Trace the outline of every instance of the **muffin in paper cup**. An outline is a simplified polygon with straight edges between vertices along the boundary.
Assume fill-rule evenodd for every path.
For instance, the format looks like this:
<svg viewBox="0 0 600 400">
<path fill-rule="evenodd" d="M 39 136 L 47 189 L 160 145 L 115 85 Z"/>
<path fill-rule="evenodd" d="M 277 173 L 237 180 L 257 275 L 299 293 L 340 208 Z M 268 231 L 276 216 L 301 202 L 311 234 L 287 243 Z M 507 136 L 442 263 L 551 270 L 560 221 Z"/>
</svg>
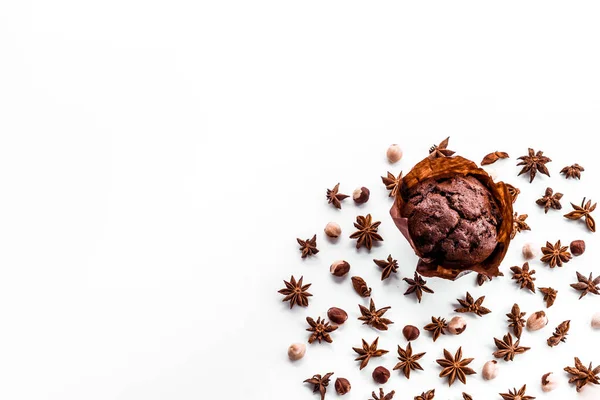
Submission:
<svg viewBox="0 0 600 400">
<path fill-rule="evenodd" d="M 419 258 L 416 270 L 423 276 L 454 280 L 470 272 L 476 272 L 492 278 L 500 275 L 499 266 L 505 255 L 510 244 L 513 221 L 512 197 L 505 182 L 494 182 L 488 173 L 473 162 L 460 156 L 452 157 L 426 158 L 417 164 L 402 180 L 400 188 L 390 211 L 392 218 Z"/>
</svg>

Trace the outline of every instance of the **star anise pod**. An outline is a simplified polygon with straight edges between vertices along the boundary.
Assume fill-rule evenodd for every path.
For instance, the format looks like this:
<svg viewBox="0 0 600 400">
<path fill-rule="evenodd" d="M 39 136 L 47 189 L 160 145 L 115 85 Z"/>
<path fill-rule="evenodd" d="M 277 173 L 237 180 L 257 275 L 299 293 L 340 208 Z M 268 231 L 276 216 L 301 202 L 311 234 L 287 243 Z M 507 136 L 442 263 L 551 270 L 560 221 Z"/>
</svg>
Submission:
<svg viewBox="0 0 600 400">
<path fill-rule="evenodd" d="M 435 342 L 439 337 L 441 335 L 445 335 L 448 325 L 445 319 L 440 317 L 436 318 L 435 317 L 431 317 L 432 322 L 423 328 L 427 331 L 432 332 L 433 341 Z"/>
<path fill-rule="evenodd" d="M 331 344 L 333 340 L 332 340 L 329 334 L 330 333 L 338 329 L 338 326 L 331 325 L 323 319 L 323 321 L 319 316 L 316 322 L 311 317 L 307 317 L 306 320 L 310 326 L 306 330 L 312 333 L 308 340 L 309 344 L 311 344 L 315 341 L 318 341 L 320 344 L 323 340 Z"/>
<path fill-rule="evenodd" d="M 567 263 L 572 259 L 572 255 L 568 250 L 568 246 L 562 246 L 560 239 L 553 245 L 547 241 L 546 246 L 541 248 L 543 255 L 540 260 L 545 263 L 549 264 L 550 268 L 558 267 L 562 267 L 563 263 Z"/>
<path fill-rule="evenodd" d="M 444 140 L 438 145 L 433 145 L 429 150 L 430 155 L 429 156 L 430 159 L 433 159 L 452 156 L 455 152 L 451 150 L 447 149 L 447 147 L 449 143 L 449 137 Z"/>
<path fill-rule="evenodd" d="M 297 282 L 293 275 L 288 283 L 284 280 L 285 287 L 277 292 L 286 296 L 282 301 L 290 301 L 290 310 L 295 305 L 305 307 L 309 304 L 308 297 L 313 295 L 307 292 L 307 291 L 311 284 L 303 285 L 303 276 Z"/>
<path fill-rule="evenodd" d="M 426 392 L 423 392 L 421 395 L 414 397 L 414 400 L 433 400 L 435 396 L 435 389 L 433 389 Z"/>
<path fill-rule="evenodd" d="M 398 264 L 397 260 L 393 259 L 391 253 L 386 260 L 381 260 L 373 259 L 374 263 L 382 269 L 382 274 L 381 279 L 382 281 L 390 277 L 392 273 L 397 273 L 398 268 Z"/>
<path fill-rule="evenodd" d="M 554 303 L 556 299 L 558 291 L 550 287 L 544 288 L 545 287 L 541 287 L 539 288 L 540 292 L 544 295 L 544 300 L 546 303 L 547 308 L 551 307 Z"/>
<path fill-rule="evenodd" d="M 352 239 L 357 239 L 356 247 L 357 249 L 364 245 L 368 250 L 371 250 L 374 241 L 383 241 L 383 238 L 377 233 L 379 225 L 382 223 L 380 222 L 372 222 L 372 217 L 370 213 L 365 216 L 357 216 L 356 221 L 354 225 L 358 230 L 349 236 Z"/>
<path fill-rule="evenodd" d="M 536 397 L 525 395 L 526 389 L 526 385 L 523 385 L 523 387 L 517 391 L 517 389 L 515 388 L 511 390 L 509 388 L 509 393 L 500 393 L 500 396 L 505 400 L 532 400 Z"/>
<path fill-rule="evenodd" d="M 487 165 L 493 164 L 494 163 L 500 159 L 504 159 L 509 158 L 509 157 L 508 153 L 504 152 L 496 151 L 486 155 L 483 159 L 481 163 L 482 166 Z"/>
<path fill-rule="evenodd" d="M 598 374 L 600 374 L 600 366 L 596 366 L 593 370 L 591 361 L 588 368 L 584 366 L 578 357 L 574 358 L 575 363 L 575 367 L 565 367 L 564 369 L 567 373 L 571 375 L 568 383 L 575 383 L 576 385 L 577 392 L 580 392 L 585 385 L 589 383 L 599 385 L 600 381 Z"/>
<path fill-rule="evenodd" d="M 361 370 L 367 366 L 371 358 L 380 357 L 389 352 L 386 350 L 378 349 L 378 342 L 379 336 L 370 345 L 362 338 L 362 348 L 353 348 L 353 350 L 360 356 L 355 359 L 355 361 L 361 361 L 360 368 Z"/>
<path fill-rule="evenodd" d="M 314 375 L 313 377 L 305 380 L 304 383 L 308 383 L 313 385 L 313 393 L 319 392 L 322 400 L 324 400 L 327 388 L 330 382 L 330 377 L 335 373 L 327 373 L 324 377 L 319 374 Z"/>
<path fill-rule="evenodd" d="M 357 319 L 363 321 L 363 325 L 369 325 L 378 330 L 388 330 L 388 324 L 392 324 L 394 322 L 382 316 L 392 307 L 385 307 L 378 310 L 376 308 L 373 300 L 371 297 L 370 303 L 370 307 L 369 309 L 359 304 L 360 311 L 362 316 Z"/>
<path fill-rule="evenodd" d="M 547 213 L 550 208 L 557 210 L 563 209 L 560 203 L 561 198 L 563 197 L 563 193 L 553 193 L 553 189 L 548 187 L 545 192 L 544 196 L 536 201 L 536 205 L 537 204 L 544 207 L 545 213 Z"/>
<path fill-rule="evenodd" d="M 462 359 L 462 347 L 459 348 L 453 358 L 452 354 L 448 350 L 444 349 L 444 359 L 439 359 L 435 361 L 443 368 L 439 376 L 442 377 L 448 377 L 449 386 L 451 386 L 457 378 L 464 384 L 466 384 L 466 379 L 467 375 L 477 374 L 473 369 L 466 366 L 473 361 L 473 358 Z"/>
<path fill-rule="evenodd" d="M 507 183 L 505 183 L 512 200 L 512 203 L 516 203 L 515 202 L 517 198 L 520 193 L 520 189 L 519 189 L 512 185 Z"/>
<path fill-rule="evenodd" d="M 482 296 L 476 300 L 471 296 L 467 291 L 465 300 L 460 299 L 456 299 L 462 307 L 455 310 L 455 312 L 464 313 L 473 313 L 479 316 L 482 316 L 491 312 L 488 308 L 481 306 L 486 296 Z"/>
<path fill-rule="evenodd" d="M 535 270 L 530 270 L 528 262 L 525 262 L 522 268 L 517 266 L 511 267 L 511 271 L 513 272 L 512 279 L 517 281 L 521 289 L 526 288 L 530 290 L 531 292 L 535 293 L 535 286 L 534 282 L 536 279 L 533 275 L 535 274 Z"/>
<path fill-rule="evenodd" d="M 396 177 L 388 171 L 387 173 L 387 177 L 381 177 L 382 181 L 386 187 L 386 189 L 390 191 L 389 196 L 395 198 L 399 191 L 401 186 L 402 180 L 402 170 L 399 174 L 398 177 Z"/>
<path fill-rule="evenodd" d="M 411 378 L 410 377 L 411 370 L 424 370 L 418 362 L 426 353 L 413 354 L 411 343 L 408 343 L 406 350 L 402 349 L 398 344 L 398 353 L 400 362 L 392 369 L 395 370 L 401 369 L 407 379 Z"/>
<path fill-rule="evenodd" d="M 492 278 L 484 274 L 478 273 L 476 279 L 476 283 L 479 285 L 477 286 L 481 286 L 488 281 L 491 281 L 492 279 Z M 505 275 L 501 272 L 497 275 L 499 276 L 503 276 Z"/>
<path fill-rule="evenodd" d="M 562 342 L 566 342 L 566 337 L 570 328 L 570 320 L 566 320 L 559 324 L 552 336 L 547 340 L 548 346 L 552 347 L 556 346 Z"/>
<path fill-rule="evenodd" d="M 335 185 L 333 189 L 327 189 L 327 193 L 326 196 L 329 204 L 333 204 L 335 208 L 341 209 L 341 201 L 342 201 L 350 196 L 343 194 L 339 193 L 339 187 L 340 183 L 339 183 Z"/>
<path fill-rule="evenodd" d="M 472 396 L 464 392 L 462 393 L 463 399 L 464 400 L 473 400 Z"/>
<path fill-rule="evenodd" d="M 435 292 L 426 286 L 426 282 L 416 271 L 414 274 L 414 279 L 406 278 L 402 279 L 410 285 L 404 294 L 405 295 L 410 295 L 414 292 L 420 304 L 422 298 L 423 292 L 429 293 L 433 293 Z"/>
<path fill-rule="evenodd" d="M 576 271 L 578 282 L 569 286 L 577 290 L 582 292 L 579 298 L 580 299 L 587 295 L 589 292 L 596 295 L 600 295 L 600 275 L 594 279 L 591 272 L 588 279 L 583 275 Z"/>
<path fill-rule="evenodd" d="M 492 354 L 497 358 L 502 358 L 506 361 L 513 361 L 515 356 L 515 355 L 524 353 L 531 348 L 527 347 L 519 346 L 520 342 L 520 339 L 513 343 L 512 335 L 509 333 L 504 336 L 502 341 L 494 337 L 495 346 L 499 349 Z"/>
<path fill-rule="evenodd" d="M 561 174 L 565 174 L 565 179 L 574 178 L 580 179 L 581 177 L 581 172 L 585 170 L 584 169 L 583 167 L 576 163 L 572 165 L 564 167 L 560 172 Z"/>
<path fill-rule="evenodd" d="M 550 176 L 549 172 L 545 164 L 552 161 L 549 157 L 543 156 L 543 152 L 539 150 L 536 154 L 533 149 L 529 148 L 528 151 L 528 155 L 517 158 L 522 161 L 517 164 L 517 166 L 523 166 L 522 170 L 520 171 L 518 175 L 521 175 L 529 171 L 530 179 L 530 184 L 535 177 L 537 172 Z"/>
<path fill-rule="evenodd" d="M 394 392 L 393 390 L 387 394 L 386 395 L 381 387 L 379 390 L 379 397 L 373 390 L 372 395 L 372 399 L 369 400 L 392 400 L 395 394 L 395 390 Z"/>
<path fill-rule="evenodd" d="M 528 218 L 528 214 L 517 215 L 519 214 L 515 211 L 513 218 L 513 228 L 511 234 L 511 240 L 512 238 L 513 240 L 517 233 L 527 230 L 530 231 L 531 229 L 527 223 L 524 221 Z"/>
<path fill-rule="evenodd" d="M 360 296 L 365 298 L 370 296 L 372 291 L 372 290 L 367 284 L 364 280 L 364 279 L 358 276 L 353 276 L 351 279 L 355 292 Z"/>
<path fill-rule="evenodd" d="M 306 258 L 307 256 L 311 256 L 316 254 L 320 251 L 317 248 L 316 238 L 316 234 L 310 239 L 302 240 L 298 238 L 297 237 L 297 241 L 300 246 L 300 250 L 302 254 L 301 258 Z"/>
<path fill-rule="evenodd" d="M 506 314 L 508 318 L 509 326 L 513 331 L 516 337 L 520 338 L 522 334 L 523 328 L 525 325 L 526 320 L 522 317 L 526 315 L 526 312 L 521 312 L 519 305 L 515 303 L 512 308 L 510 313 Z"/>
<path fill-rule="evenodd" d="M 585 196 L 582 201 L 581 206 L 578 206 L 572 203 L 571 204 L 574 210 L 564 215 L 564 217 L 573 220 L 577 220 L 583 217 L 585 218 L 585 222 L 587 226 L 590 231 L 595 232 L 596 228 L 595 219 L 591 216 L 591 212 L 595 210 L 597 203 L 591 204 L 591 199 L 586 202 Z"/>
</svg>

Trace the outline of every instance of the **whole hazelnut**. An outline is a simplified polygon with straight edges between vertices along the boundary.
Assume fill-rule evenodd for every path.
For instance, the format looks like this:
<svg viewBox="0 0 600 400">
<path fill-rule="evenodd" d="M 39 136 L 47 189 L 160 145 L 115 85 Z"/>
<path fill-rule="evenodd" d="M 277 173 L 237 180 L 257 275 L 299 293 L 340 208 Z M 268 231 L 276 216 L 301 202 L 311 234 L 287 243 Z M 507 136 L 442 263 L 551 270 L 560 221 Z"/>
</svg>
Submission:
<svg viewBox="0 0 600 400">
<path fill-rule="evenodd" d="M 407 341 L 412 341 L 417 339 L 420 335 L 420 329 L 415 326 L 411 325 L 407 325 L 403 328 L 402 332 Z"/>
<path fill-rule="evenodd" d="M 390 376 L 390 371 L 386 368 L 382 366 L 378 366 L 380 367 L 375 368 L 372 375 L 375 382 L 380 384 L 384 384 L 389 380 Z"/>
<path fill-rule="evenodd" d="M 570 243 L 570 248 L 571 252 L 574 256 L 578 256 L 582 255 L 585 251 L 586 248 L 585 241 L 581 240 L 575 240 Z"/>
<path fill-rule="evenodd" d="M 492 360 L 485 363 L 482 369 L 482 375 L 485 380 L 492 380 L 496 378 L 498 374 L 498 364 L 496 360 Z"/>
<path fill-rule="evenodd" d="M 548 319 L 544 311 L 539 311 L 530 315 L 526 323 L 527 329 L 531 331 L 536 331 L 541 329 L 545 327 L 548 323 Z"/>
<path fill-rule="evenodd" d="M 525 259 L 530 260 L 538 257 L 538 253 L 539 255 L 538 248 L 536 247 L 531 243 L 527 243 L 523 246 L 522 251 L 522 253 Z"/>
<path fill-rule="evenodd" d="M 360 204 L 366 203 L 369 199 L 370 195 L 370 193 L 369 189 L 365 187 L 361 187 L 353 191 L 352 197 L 355 202 L 355 203 Z"/>
<path fill-rule="evenodd" d="M 600 312 L 598 312 L 593 315 L 591 323 L 591 326 L 596 329 L 600 329 Z"/>
<path fill-rule="evenodd" d="M 547 373 L 542 376 L 541 383 L 543 393 L 544 392 L 549 392 L 557 388 L 558 384 L 558 380 L 556 378 L 553 373 Z"/>
<path fill-rule="evenodd" d="M 331 274 L 335 276 L 340 277 L 344 276 L 348 273 L 350 269 L 350 264 L 346 261 L 342 260 L 338 260 L 331 264 L 330 269 Z"/>
<path fill-rule="evenodd" d="M 348 318 L 348 314 L 342 309 L 335 307 L 333 307 L 329 309 L 327 313 L 328 317 L 331 321 L 337 325 L 340 325 L 344 323 Z"/>
<path fill-rule="evenodd" d="M 324 231 L 327 236 L 332 238 L 336 238 L 340 236 L 342 231 L 340 225 L 335 222 L 329 222 L 326 226 L 324 230 Z"/>
<path fill-rule="evenodd" d="M 467 326 L 467 322 L 464 317 L 459 316 L 455 316 L 449 321 L 448 326 L 448 331 L 453 334 L 458 335 L 459 335 L 464 332 Z"/>
<path fill-rule="evenodd" d="M 386 153 L 387 158 L 390 163 L 395 163 L 399 161 L 402 158 L 403 154 L 402 149 L 396 144 L 392 144 L 388 149 Z"/>
<path fill-rule="evenodd" d="M 306 352 L 306 345 L 302 343 L 295 343 L 288 347 L 288 356 L 290 360 L 295 361 L 299 360 L 304 357 L 304 356 Z"/>
<path fill-rule="evenodd" d="M 348 393 L 351 389 L 351 385 L 349 381 L 345 378 L 336 378 L 335 385 L 335 389 L 338 395 L 344 395 Z"/>
</svg>

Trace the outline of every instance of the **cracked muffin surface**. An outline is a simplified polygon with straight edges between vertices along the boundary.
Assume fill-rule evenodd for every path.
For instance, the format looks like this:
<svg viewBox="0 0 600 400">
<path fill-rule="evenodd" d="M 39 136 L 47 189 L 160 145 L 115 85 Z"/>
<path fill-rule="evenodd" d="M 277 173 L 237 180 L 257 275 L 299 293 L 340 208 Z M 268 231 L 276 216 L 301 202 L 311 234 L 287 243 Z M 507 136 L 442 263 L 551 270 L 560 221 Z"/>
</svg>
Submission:
<svg viewBox="0 0 600 400">
<path fill-rule="evenodd" d="M 465 266 L 481 262 L 491 255 L 497 245 L 497 231 L 499 215 L 498 207 L 487 188 L 478 180 L 471 176 L 457 176 L 441 180 L 428 179 L 415 186 L 409 193 L 404 209 L 405 214 L 408 219 L 408 227 L 416 247 L 426 258 L 457 263 Z"/>
</svg>

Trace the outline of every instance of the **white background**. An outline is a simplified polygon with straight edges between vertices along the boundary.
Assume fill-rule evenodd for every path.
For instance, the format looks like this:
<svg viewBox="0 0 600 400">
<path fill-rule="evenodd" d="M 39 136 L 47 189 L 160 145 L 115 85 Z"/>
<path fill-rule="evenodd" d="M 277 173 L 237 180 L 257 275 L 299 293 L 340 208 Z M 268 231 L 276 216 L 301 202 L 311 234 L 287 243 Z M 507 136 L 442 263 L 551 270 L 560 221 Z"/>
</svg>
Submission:
<svg viewBox="0 0 600 400">
<path fill-rule="evenodd" d="M 413 344 L 416 351 L 426 351 L 423 368 L 408 381 L 395 372 L 386 387 L 405 400 L 435 386 L 440 399 L 460 400 L 463 389 L 478 399 L 496 399 L 497 393 L 525 383 L 537 399 L 598 399 L 598 387 L 577 396 L 562 370 L 576 356 L 600 364 L 599 333 L 590 329 L 590 316 L 600 309 L 600 298 L 590 295 L 580 301 L 569 287 L 577 271 L 598 273 L 599 241 L 580 224 L 565 221 L 561 212 L 544 213 L 533 203 L 548 185 L 565 194 L 564 206 L 585 196 L 599 198 L 600 163 L 593 142 L 600 131 L 599 3 L 595 2 L 509 1 L 498 3 L 477 1 L 383 2 L 329 1 L 6 1 L 0 3 L 0 272 L 0 397 L 4 399 L 318 399 L 302 381 L 317 372 L 349 377 L 354 387 L 347 399 L 365 399 L 375 387 L 369 374 L 376 365 L 394 366 L 396 344 L 406 345 L 400 332 L 405 323 L 423 326 L 432 315 L 453 316 L 454 300 L 468 290 L 485 298 L 493 313 L 482 318 L 470 317 L 467 331 L 460 337 L 443 337 L 434 344 L 426 333 Z M 494 165 L 499 177 L 523 189 L 514 209 L 528 215 L 532 231 L 517 236 L 501 269 L 523 263 L 519 252 L 524 242 L 587 240 L 589 252 L 555 271 L 533 261 L 540 285 L 559 289 L 558 303 L 549 310 L 550 325 L 540 332 L 523 334 L 523 344 L 533 349 L 510 363 L 501 362 L 501 374 L 494 382 L 483 382 L 480 374 L 448 389 L 435 362 L 445 346 L 453 352 L 461 344 L 478 372 L 493 352 L 493 338 L 505 333 L 504 315 L 515 301 L 528 313 L 544 308 L 541 295 L 519 291 L 507 276 L 477 289 L 472 275 L 455 282 L 428 280 L 436 295 L 426 295 L 421 304 L 401 294 L 417 260 L 389 218 L 390 201 L 378 177 L 388 171 L 407 171 L 435 144 L 450 134 L 452 150 L 478 161 L 489 151 L 507 150 L 512 158 Z M 343 257 L 370 283 L 377 306 L 393 306 L 387 315 L 396 322 L 379 340 L 390 353 L 359 373 L 351 348 L 378 335 L 356 321 L 359 300 L 346 280 L 336 284 L 328 273 L 329 263 Z M 287 345 L 307 339 L 305 316 L 321 316 L 333 304 L 349 311 L 350 321 L 333 335 L 334 344 L 311 345 L 303 361 L 292 364 L 286 358 Z M 371 212 L 380 221 L 384 244 L 369 252 L 355 251 L 349 237 L 355 216 Z M 543 176 L 531 183 L 517 175 L 516 158 L 531 146 L 551 156 L 551 179 Z M 277 291 L 291 274 L 305 276 L 314 295 L 309 308 L 289 311 Z M 346 193 L 363 184 L 372 190 L 371 201 L 359 208 L 347 200 L 340 212 L 325 203 L 325 189 L 339 182 Z M 371 258 L 383 258 L 390 253 L 400 261 L 400 276 L 382 284 Z M 544 342 L 555 326 L 570 317 L 573 329 L 567 342 L 551 350 Z M 294 238 L 318 234 L 319 255 L 302 262 Z M 539 377 L 550 370 L 558 374 L 562 388 L 550 394 L 541 394 Z M 345 232 L 336 244 L 323 239 L 322 229 L 329 220 L 339 221 Z M 581 182 L 564 180 L 558 170 L 576 161 L 586 168 Z M 391 167 L 384 158 L 389 143 L 401 143 L 406 157 Z"/>
</svg>

